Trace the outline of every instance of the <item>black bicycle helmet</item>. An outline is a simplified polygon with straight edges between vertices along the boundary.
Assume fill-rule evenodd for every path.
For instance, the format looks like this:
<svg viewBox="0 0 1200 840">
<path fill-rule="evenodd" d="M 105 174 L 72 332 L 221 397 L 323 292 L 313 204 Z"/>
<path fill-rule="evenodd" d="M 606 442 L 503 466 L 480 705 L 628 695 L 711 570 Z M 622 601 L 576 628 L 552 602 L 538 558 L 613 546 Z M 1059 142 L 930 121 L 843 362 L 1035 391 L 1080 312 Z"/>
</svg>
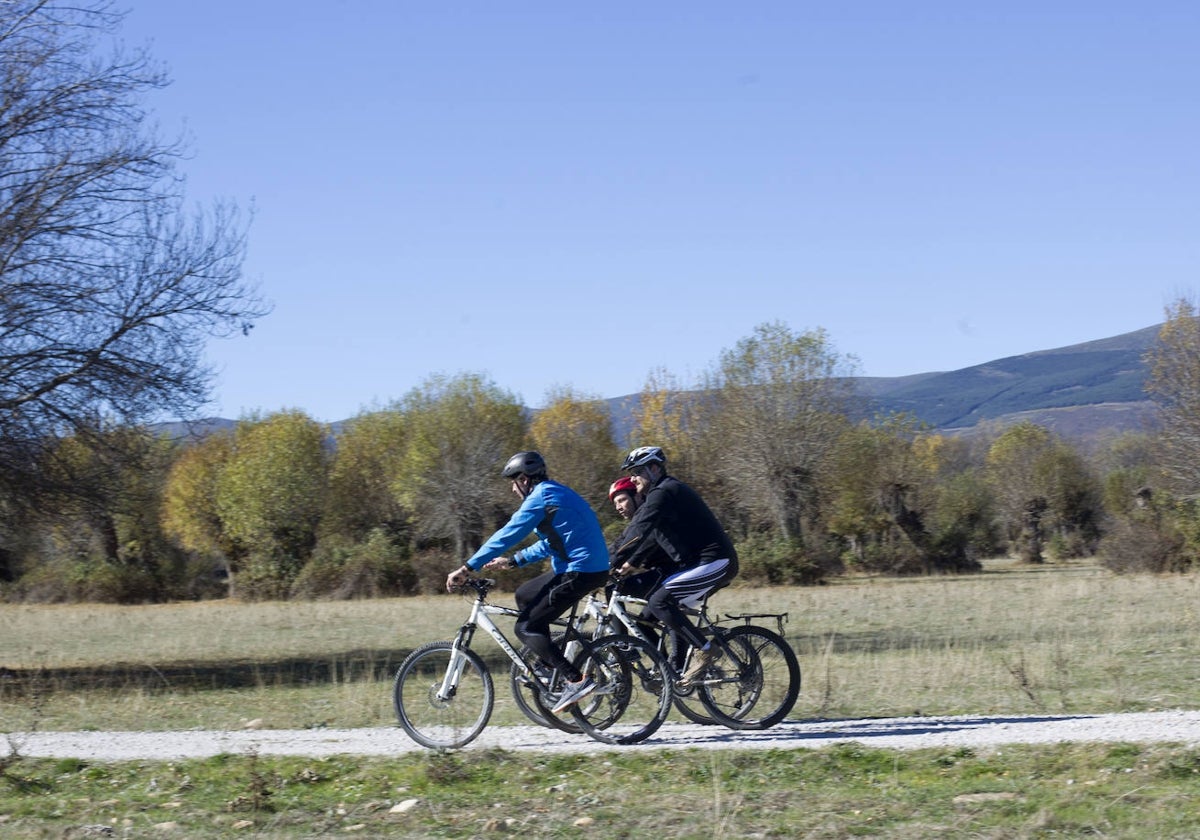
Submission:
<svg viewBox="0 0 1200 840">
<path fill-rule="evenodd" d="M 660 447 L 652 446 L 634 448 L 627 456 L 622 466 L 622 470 L 628 470 L 651 463 L 657 462 L 665 465 L 666 459 L 664 452 Z"/>
<path fill-rule="evenodd" d="M 545 475 L 547 469 L 543 457 L 537 451 L 526 451 L 517 453 L 510 457 L 503 469 L 502 473 L 503 477 L 511 479 L 523 474 L 531 476 Z"/>
</svg>

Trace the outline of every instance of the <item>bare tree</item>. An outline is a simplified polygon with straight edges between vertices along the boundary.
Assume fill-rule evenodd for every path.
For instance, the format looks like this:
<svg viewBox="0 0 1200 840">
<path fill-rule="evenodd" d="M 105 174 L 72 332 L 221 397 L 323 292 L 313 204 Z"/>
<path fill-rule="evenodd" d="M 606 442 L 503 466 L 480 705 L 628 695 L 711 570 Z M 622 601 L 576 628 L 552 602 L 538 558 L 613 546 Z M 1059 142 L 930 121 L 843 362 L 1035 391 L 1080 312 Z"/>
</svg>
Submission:
<svg viewBox="0 0 1200 840">
<path fill-rule="evenodd" d="M 837 354 L 822 329 L 795 334 L 783 323 L 773 322 L 757 326 L 753 334 L 722 354 L 711 388 L 717 399 L 712 428 L 722 442 L 720 457 L 713 466 L 726 477 L 744 507 L 774 525 L 784 539 L 798 539 L 803 535 L 805 518 L 812 514 L 820 470 L 848 423 L 851 395 L 848 376 L 857 364 L 854 358 Z"/>
<path fill-rule="evenodd" d="M 149 125 L 143 98 L 168 82 L 144 51 L 130 53 L 115 47 L 107 59 L 98 55 L 123 18 L 107 0 L 71 3 L 48 0 L 13 0 L 0 4 L 0 479 L 27 485 L 37 473 L 37 457 L 57 435 L 86 433 L 108 420 L 129 424 L 156 417 L 186 417 L 207 402 L 212 373 L 202 359 L 207 339 L 244 332 L 267 310 L 241 278 L 246 229 L 234 208 L 220 205 L 205 213 L 184 213 L 182 181 L 175 168 L 183 149 L 179 142 L 162 142 Z"/>
<path fill-rule="evenodd" d="M 1151 369 L 1146 389 L 1161 409 L 1161 430 L 1157 437 L 1159 459 L 1164 471 L 1175 485 L 1174 489 L 1186 496 L 1200 495 L 1200 314 L 1194 301 L 1187 298 L 1180 298 L 1166 311 L 1166 319 L 1159 332 L 1159 341 L 1146 357 Z"/>
</svg>

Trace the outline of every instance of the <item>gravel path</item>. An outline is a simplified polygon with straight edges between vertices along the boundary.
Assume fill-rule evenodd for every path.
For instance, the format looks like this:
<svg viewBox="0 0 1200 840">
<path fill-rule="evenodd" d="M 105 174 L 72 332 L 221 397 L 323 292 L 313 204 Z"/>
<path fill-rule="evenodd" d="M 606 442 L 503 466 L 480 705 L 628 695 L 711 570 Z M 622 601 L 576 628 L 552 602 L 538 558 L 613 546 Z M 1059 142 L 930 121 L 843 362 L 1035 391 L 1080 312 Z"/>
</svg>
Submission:
<svg viewBox="0 0 1200 840">
<path fill-rule="evenodd" d="M 466 750 L 494 748 L 552 753 L 598 753 L 613 750 L 681 749 L 806 749 L 853 741 L 880 748 L 987 747 L 1018 743 L 1091 742 L 1172 742 L 1192 746 L 1200 745 L 1200 711 L 1168 711 L 1148 713 L 1044 716 L 952 716 L 846 720 L 786 721 L 767 731 L 737 732 L 717 727 L 669 723 L 642 745 L 616 747 L 534 726 L 489 727 Z M 102 761 L 201 758 L 224 753 L 239 754 L 322 756 L 337 754 L 385 756 L 424 751 L 396 727 L 348 729 L 136 732 L 54 732 L 12 733 L 0 737 L 0 757 L 16 751 L 23 756 L 74 758 Z"/>
</svg>

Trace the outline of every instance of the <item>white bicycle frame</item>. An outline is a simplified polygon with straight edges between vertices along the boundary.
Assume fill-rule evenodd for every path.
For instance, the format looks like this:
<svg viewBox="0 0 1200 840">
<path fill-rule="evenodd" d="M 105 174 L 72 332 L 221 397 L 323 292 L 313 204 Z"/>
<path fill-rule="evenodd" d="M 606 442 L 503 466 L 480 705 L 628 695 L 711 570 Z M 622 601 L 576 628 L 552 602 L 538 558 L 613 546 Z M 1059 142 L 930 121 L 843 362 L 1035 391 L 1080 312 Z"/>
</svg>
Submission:
<svg viewBox="0 0 1200 840">
<path fill-rule="evenodd" d="M 616 620 L 623 629 L 617 631 L 632 635 L 641 640 L 653 645 L 654 643 L 644 632 L 639 623 L 628 611 L 627 606 L 644 607 L 648 602 L 647 600 L 614 592 L 606 603 L 593 593 L 589 595 L 585 605 L 585 615 L 595 619 L 600 626 L 607 620 Z"/>
<path fill-rule="evenodd" d="M 469 648 L 476 628 L 481 628 L 492 637 L 509 658 L 518 665 L 526 676 L 535 679 L 536 677 L 493 620 L 491 615 L 518 616 L 518 611 L 512 608 L 486 603 L 481 596 L 476 596 L 469 618 L 459 630 L 452 645 L 452 654 L 448 668 L 437 694 L 439 700 L 445 701 L 454 696 L 460 678 L 467 661 L 462 651 Z"/>
</svg>

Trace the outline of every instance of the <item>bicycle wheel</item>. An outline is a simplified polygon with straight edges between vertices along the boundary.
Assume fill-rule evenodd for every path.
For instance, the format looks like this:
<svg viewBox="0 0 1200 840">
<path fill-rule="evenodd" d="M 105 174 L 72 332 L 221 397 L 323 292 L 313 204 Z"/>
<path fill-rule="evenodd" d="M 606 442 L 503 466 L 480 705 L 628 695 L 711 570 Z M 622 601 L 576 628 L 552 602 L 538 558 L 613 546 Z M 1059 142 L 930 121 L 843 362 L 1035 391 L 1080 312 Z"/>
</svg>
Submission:
<svg viewBox="0 0 1200 840">
<path fill-rule="evenodd" d="M 531 677 L 526 676 L 519 666 L 513 663 L 510 669 L 510 679 L 513 698 L 516 705 L 525 716 L 538 725 L 578 735 L 582 730 L 568 709 L 556 715 L 545 707 L 555 705 L 540 699 L 541 691 Z M 538 662 L 537 657 L 526 645 L 518 653 L 525 662 Z M 556 643 L 560 641 L 563 634 L 558 633 L 554 636 Z"/>
<path fill-rule="evenodd" d="M 779 634 L 758 626 L 742 625 L 720 631 L 728 654 L 717 660 L 698 686 L 700 695 L 715 718 L 730 728 L 745 730 L 769 728 L 782 720 L 794 706 L 800 690 L 801 674 L 797 658 L 788 644 Z"/>
<path fill-rule="evenodd" d="M 673 693 L 673 683 L 668 664 L 654 646 L 633 636 L 618 634 L 598 638 L 586 643 L 575 663 L 581 672 L 597 683 L 596 692 L 569 709 L 579 725 L 592 739 L 611 744 L 633 744 L 648 738 L 662 725 L 670 711 Z"/>
<path fill-rule="evenodd" d="M 452 642 L 441 641 L 428 643 L 414 650 L 401 664 L 396 674 L 393 693 L 394 708 L 400 724 L 414 741 L 429 748 L 444 749 L 463 747 L 477 737 L 486 725 L 493 709 L 494 693 L 492 677 L 482 659 L 468 648 L 454 652 Z M 438 697 L 452 664 L 458 672 L 448 696 Z"/>
</svg>

